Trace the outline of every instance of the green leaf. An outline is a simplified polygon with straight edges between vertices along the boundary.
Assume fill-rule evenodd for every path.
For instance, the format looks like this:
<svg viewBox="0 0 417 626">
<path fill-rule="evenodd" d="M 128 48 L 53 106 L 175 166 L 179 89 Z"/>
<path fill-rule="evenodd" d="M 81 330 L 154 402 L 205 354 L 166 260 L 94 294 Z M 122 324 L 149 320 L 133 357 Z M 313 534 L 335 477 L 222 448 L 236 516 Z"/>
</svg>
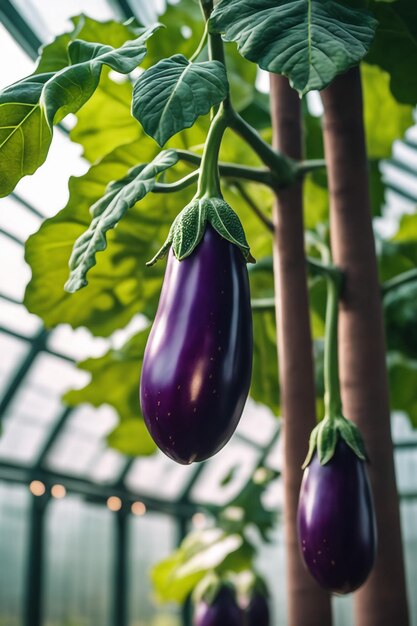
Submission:
<svg viewBox="0 0 417 626">
<path fill-rule="evenodd" d="M 191 127 L 199 116 L 207 114 L 212 106 L 218 104 L 227 96 L 228 90 L 227 78 L 224 65 L 217 61 L 212 61 L 200 63 L 191 63 L 182 55 L 177 54 L 161 61 L 143 73 L 139 78 L 134 87 L 132 108 L 133 114 L 141 123 L 145 131 L 163 147 L 168 139 L 181 130 Z"/>
<path fill-rule="evenodd" d="M 171 149 L 160 154 L 150 163 L 136 166 L 129 171 L 126 177 L 110 183 L 107 188 L 105 195 L 92 206 L 90 210 L 93 219 L 88 229 L 76 240 L 69 262 L 71 272 L 68 280 L 65 285 L 65 290 L 72 293 L 89 284 L 86 278 L 87 273 L 96 263 L 95 253 L 104 250 L 107 246 L 106 233 L 117 225 L 127 211 L 152 190 L 156 182 L 156 178 L 159 174 L 173 165 L 178 161 L 177 153 Z"/>
<path fill-rule="evenodd" d="M 373 3 L 372 10 L 379 23 L 373 44 L 366 59 L 368 63 L 378 65 L 390 75 L 390 88 L 395 98 L 402 103 L 413 105 L 417 104 L 417 73 L 415 69 L 417 65 L 417 5 L 415 0 L 398 0 L 391 4 L 381 2 Z"/>
<path fill-rule="evenodd" d="M 393 142 L 404 135 L 405 131 L 413 124 L 413 110 L 411 106 L 399 104 L 390 93 L 389 84 L 389 75 L 377 67 L 364 63 L 361 67 L 361 72 L 364 94 L 364 118 L 366 131 L 367 147 L 369 157 L 376 159 L 386 158 L 391 156 Z"/>
<path fill-rule="evenodd" d="M 255 311 L 253 314 L 253 335 L 254 339 L 253 354 L 253 364 L 250 395 L 254 400 L 269 407 L 275 415 L 279 415 L 280 403 L 278 363 L 276 337 L 275 311 Z"/>
<path fill-rule="evenodd" d="M 68 52 L 68 44 L 75 39 L 79 39 L 90 42 L 99 42 L 117 48 L 123 45 L 126 41 L 136 37 L 145 29 L 140 28 L 137 22 L 130 20 L 124 24 L 111 20 L 103 22 L 94 19 L 82 14 L 71 18 L 73 25 L 72 31 L 58 36 L 49 44 L 43 45 L 40 49 L 40 57 L 34 73 L 56 72 L 64 68 L 70 64 Z"/>
<path fill-rule="evenodd" d="M 45 160 L 52 140 L 52 132 L 49 126 L 44 112 L 39 105 L 39 100 L 45 83 L 51 78 L 52 74 L 42 74 L 27 78 L 3 90 L 0 94 L 0 198 L 8 195 L 23 176 L 33 174 Z"/>
<path fill-rule="evenodd" d="M 96 408 L 104 404 L 112 406 L 117 412 L 121 421 L 108 437 L 108 444 L 123 453 L 131 455 L 149 455 L 155 451 L 156 447 L 147 430 L 140 411 L 138 388 L 145 347 L 150 327 L 134 335 L 121 349 L 111 349 L 104 355 L 98 358 L 92 358 L 78 364 L 78 368 L 91 374 L 91 381 L 83 388 L 67 392 L 63 399 L 65 403 L 74 406 L 84 403 L 90 404 Z"/>
<path fill-rule="evenodd" d="M 81 144 L 83 148 L 82 156 L 92 163 L 109 153 L 120 145 L 143 139 L 143 133 L 140 126 L 131 114 L 132 86 L 131 81 L 115 82 L 109 77 L 109 71 L 103 71 L 99 84 L 94 94 L 90 99 L 77 113 L 77 123 L 70 132 L 71 140 Z M 149 155 L 145 155 L 145 159 L 149 160 L 156 148 Z"/>
<path fill-rule="evenodd" d="M 389 377 L 391 409 L 395 411 L 401 411 L 407 414 L 413 428 L 417 428 L 417 397 L 416 393 L 417 385 L 417 360 L 408 358 L 404 355 L 398 352 L 389 352 L 387 360 Z"/>
<path fill-rule="evenodd" d="M 59 122 L 69 113 L 75 113 L 91 96 L 98 85 L 102 66 L 105 65 L 118 72 L 126 74 L 134 70 L 146 55 L 146 41 L 162 25 L 156 24 L 147 29 L 137 38 L 123 44 L 120 48 L 79 40 L 72 41 L 68 47 L 70 66 L 59 71 L 46 83 L 41 95 L 40 102 L 50 126 Z"/>
<path fill-rule="evenodd" d="M 178 549 L 167 558 L 156 565 L 151 572 L 151 578 L 158 600 L 163 602 L 172 601 L 182 603 L 208 572 L 221 566 L 226 569 L 228 560 L 244 548 L 242 537 L 237 534 L 230 535 L 217 528 L 213 528 L 194 532 L 187 536 Z"/>
<path fill-rule="evenodd" d="M 144 135 L 141 140 L 116 149 L 79 178 L 71 178 L 69 183 L 70 197 L 67 206 L 56 216 L 44 222 L 38 232 L 29 238 L 26 247 L 26 259 L 32 269 L 32 277 L 25 294 L 25 304 L 30 311 L 40 316 L 48 327 L 61 323 L 69 323 L 72 327 L 87 326 L 94 335 L 106 336 L 127 324 L 134 314 L 141 312 L 150 317 L 155 314 L 164 271 L 164 267 L 146 268 L 145 264 L 166 236 L 168 230 L 180 207 L 189 202 L 192 190 L 188 189 L 164 196 L 149 194 L 136 206 L 129 211 L 118 227 L 108 233 L 109 246 L 101 255 L 100 264 L 91 270 L 89 276 L 89 288 L 70 295 L 63 288 L 68 276 L 68 263 L 74 241 L 88 228 L 91 217 L 88 210 L 104 193 L 109 180 L 125 177 L 130 168 L 147 158 L 154 156 L 157 146 Z"/>
<path fill-rule="evenodd" d="M 71 65 L 56 73 L 38 74 L 23 80 L 0 92 L 0 196 L 8 195 L 23 176 L 33 173 L 45 161 L 52 137 L 52 126 L 62 120 L 67 114 L 76 112 L 91 96 L 98 85 L 102 66 L 106 65 L 119 72 L 127 73 L 133 70 L 144 57 L 146 53 L 146 41 L 160 25 L 153 25 L 134 41 L 129 41 L 119 48 L 76 40 L 69 44 L 68 54 Z"/>
<path fill-rule="evenodd" d="M 248 59 L 258 64 L 262 69 L 288 76 L 294 88 L 303 94 L 314 89 L 322 89 L 332 81 L 334 77 L 356 64 L 364 57 L 370 46 L 376 26 L 376 22 L 368 11 L 351 7 L 334 0 L 259 0 L 255 3 L 248 0 L 221 0 L 216 6 L 210 20 L 210 25 L 213 32 L 224 33 L 225 40 L 237 42 L 240 53 Z"/>
<path fill-rule="evenodd" d="M 125 455 L 132 456 L 147 456 L 153 454 L 156 449 L 155 443 L 150 436 L 145 423 L 140 419 L 128 419 L 119 423 L 116 427 L 107 437 L 107 443 L 109 447 L 114 449 Z"/>
</svg>

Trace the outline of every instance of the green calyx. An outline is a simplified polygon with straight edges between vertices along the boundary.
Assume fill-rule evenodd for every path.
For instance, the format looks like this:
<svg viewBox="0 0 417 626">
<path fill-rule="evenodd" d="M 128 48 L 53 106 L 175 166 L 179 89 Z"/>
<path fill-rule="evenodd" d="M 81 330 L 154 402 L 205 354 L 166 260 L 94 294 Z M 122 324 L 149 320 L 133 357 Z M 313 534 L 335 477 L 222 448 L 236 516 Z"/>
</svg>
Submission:
<svg viewBox="0 0 417 626">
<path fill-rule="evenodd" d="M 171 245 L 176 258 L 180 261 L 192 254 L 202 239 L 208 222 L 223 238 L 238 246 L 247 262 L 254 262 L 240 219 L 230 206 L 222 198 L 205 196 L 201 198 L 194 198 L 176 217 L 170 229 L 167 239 L 159 251 L 146 265 L 151 266 L 166 255 Z"/>
<path fill-rule="evenodd" d="M 327 416 L 315 427 L 311 433 L 309 443 L 309 448 L 307 456 L 302 467 L 303 470 L 309 465 L 316 450 L 321 465 L 328 463 L 334 456 L 339 438 L 341 438 L 348 445 L 358 458 L 364 461 L 368 460 L 363 440 L 358 427 L 352 422 L 340 414 L 331 418 Z"/>
</svg>

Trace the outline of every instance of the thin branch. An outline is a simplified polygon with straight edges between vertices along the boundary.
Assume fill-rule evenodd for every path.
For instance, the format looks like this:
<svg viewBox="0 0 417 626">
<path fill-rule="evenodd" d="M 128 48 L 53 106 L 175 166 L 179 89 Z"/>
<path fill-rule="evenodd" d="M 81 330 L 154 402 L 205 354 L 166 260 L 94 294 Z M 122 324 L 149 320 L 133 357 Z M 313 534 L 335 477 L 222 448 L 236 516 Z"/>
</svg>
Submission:
<svg viewBox="0 0 417 626">
<path fill-rule="evenodd" d="M 183 189 L 187 187 L 193 183 L 197 181 L 199 174 L 199 170 L 195 170 L 183 178 L 178 181 L 171 183 L 156 183 L 151 191 L 154 193 L 169 193 L 178 191 Z"/>
<path fill-rule="evenodd" d="M 230 163 L 219 162 L 219 167 L 220 175 L 224 177 L 242 179 L 262 184 L 271 188 L 274 188 L 276 184 L 269 170 L 261 168 L 257 168 Z M 177 154 L 181 160 L 199 166 L 201 163 L 202 157 L 192 152 L 185 150 L 176 150 Z"/>
<path fill-rule="evenodd" d="M 251 307 L 253 311 L 270 310 L 275 310 L 275 299 L 273 298 L 260 298 L 258 299 L 252 299 L 251 302 Z"/>
<path fill-rule="evenodd" d="M 266 227 L 269 231 L 274 232 L 274 226 L 271 220 L 262 212 L 242 185 L 237 181 L 233 181 L 233 185 L 244 200 L 250 208 L 260 220 Z"/>
<path fill-rule="evenodd" d="M 405 272 L 398 275 L 391 279 L 386 281 L 381 285 L 381 290 L 383 298 L 391 291 L 400 287 L 408 283 L 417 282 L 417 268 Z"/>
<path fill-rule="evenodd" d="M 291 159 L 273 149 L 259 134 L 253 127 L 249 124 L 234 110 L 230 108 L 229 113 L 229 126 L 232 130 L 246 141 L 272 173 L 275 181 L 275 188 L 278 189 L 289 185 L 294 182 L 297 176 L 297 163 Z"/>
<path fill-rule="evenodd" d="M 315 159 L 311 160 L 301 161 L 297 163 L 297 170 L 299 177 L 311 172 L 318 170 L 325 169 L 326 167 L 326 163 L 325 159 Z"/>
</svg>

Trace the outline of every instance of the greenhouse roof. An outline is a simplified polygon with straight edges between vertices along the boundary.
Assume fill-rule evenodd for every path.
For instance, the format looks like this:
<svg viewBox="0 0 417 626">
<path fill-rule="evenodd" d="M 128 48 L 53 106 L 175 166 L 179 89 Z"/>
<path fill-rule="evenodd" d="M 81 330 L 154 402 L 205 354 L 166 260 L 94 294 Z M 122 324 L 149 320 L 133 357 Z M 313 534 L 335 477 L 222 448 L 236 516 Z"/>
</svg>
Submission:
<svg viewBox="0 0 417 626">
<path fill-rule="evenodd" d="M 235 437 L 221 453 L 206 463 L 187 467 L 176 465 L 160 452 L 149 458 L 131 459 L 106 446 L 106 437 L 116 424 L 117 417 L 113 409 L 107 406 L 96 409 L 86 405 L 74 409 L 64 406 L 60 399 L 64 391 L 87 384 L 88 374 L 75 368 L 75 362 L 89 356 L 100 356 L 111 346 L 118 346 L 143 323 L 140 318 L 134 319 L 127 330 L 118 332 L 111 339 L 95 338 L 85 329 L 74 330 L 64 325 L 50 331 L 44 329 L 40 320 L 27 312 L 22 302 L 30 271 L 24 260 L 24 243 L 30 234 L 37 230 L 42 220 L 56 213 L 66 202 L 68 177 L 85 173 L 87 165 L 81 157 L 81 149 L 68 139 L 65 126 L 61 126 L 54 139 L 50 157 L 34 177 L 24 177 L 11 196 L 1 201 L 0 224 L 0 349 L 3 356 L 0 362 L 0 416 L 3 432 L 0 442 L 0 478 L 29 483 L 34 480 L 64 484 L 66 488 L 90 498 L 102 500 L 119 495 L 134 501 L 138 499 L 151 508 L 189 512 L 201 504 L 224 505 L 240 492 L 260 462 L 279 472 L 279 424 L 268 409 L 249 403 Z M 69 16 L 86 9 L 86 3 L 79 0 L 66 3 L 53 0 L 3 0 L 0 9 L 0 54 L 3 59 L 13 59 L 13 63 L 3 63 L 0 88 L 32 72 L 38 46 L 70 28 Z M 389 182 L 387 217 L 406 211 L 417 202 L 417 132 L 415 126 L 404 141 L 395 143 L 393 159 L 383 164 L 383 173 Z M 87 13 L 97 19 L 124 18 L 140 13 L 141 20 L 151 20 L 149 4 L 140 0 L 89 0 Z M 404 448 L 417 445 L 417 435 L 412 432 L 406 421 L 398 418 L 395 435 Z M 280 503 L 280 492 L 276 482 L 266 495 L 268 506 L 275 509 Z M 402 491 L 415 492 L 416 486 L 406 485 Z M 389 220 L 385 219 L 379 227 L 389 229 Z M 256 411 L 256 420 L 250 419 Z"/>
</svg>

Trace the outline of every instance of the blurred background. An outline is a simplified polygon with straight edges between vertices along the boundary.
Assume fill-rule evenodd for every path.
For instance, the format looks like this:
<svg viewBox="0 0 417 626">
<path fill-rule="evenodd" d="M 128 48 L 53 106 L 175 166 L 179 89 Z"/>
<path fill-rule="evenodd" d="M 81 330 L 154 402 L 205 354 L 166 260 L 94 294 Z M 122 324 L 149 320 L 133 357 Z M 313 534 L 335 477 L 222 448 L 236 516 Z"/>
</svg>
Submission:
<svg viewBox="0 0 417 626">
<path fill-rule="evenodd" d="M 147 458 L 131 458 L 107 446 L 106 438 L 118 421 L 110 406 L 68 408 L 59 400 L 65 391 L 86 385 L 90 376 L 73 365 L 87 356 L 99 356 L 122 343 L 144 325 L 140 317 L 134 317 L 127 328 L 108 339 L 95 338 L 86 330 L 62 325 L 47 332 L 38 318 L 28 313 L 22 303 L 30 272 L 24 260 L 24 243 L 45 218 L 55 214 L 68 200 L 68 177 L 85 173 L 89 166 L 81 156 L 81 148 L 66 136 L 72 120 L 56 130 L 50 156 L 34 177 L 23 178 L 12 195 L 0 201 L 0 412 L 1 430 L 0 447 L 0 626 L 180 626 L 184 616 L 176 605 L 159 605 L 154 602 L 149 575 L 151 566 L 169 554 L 191 527 L 200 528 L 206 525 L 209 507 L 223 507 L 240 493 L 260 463 L 278 473 L 262 497 L 265 508 L 279 514 L 270 545 L 259 544 L 258 567 L 268 581 L 272 596 L 274 624 L 285 626 L 285 569 L 282 532 L 279 513 L 281 507 L 279 421 L 267 408 L 250 401 L 234 439 L 213 459 L 199 466 L 180 467 L 159 453 Z M 97 20 L 124 19 L 134 15 L 142 22 L 151 21 L 162 8 L 162 2 L 139 0 L 0 0 L 0 89 L 32 72 L 39 46 L 72 27 L 69 18 L 82 12 Z M 417 597 L 412 586 L 417 574 L 417 435 L 401 413 L 392 416 L 413 624 L 417 624 Z M 389 232 L 397 217 L 414 209 L 417 198 L 417 127 L 412 128 L 394 144 L 392 158 L 380 164 L 386 185 L 384 217 L 377 221 L 381 232 Z M 335 601 L 336 625 L 351 625 L 351 597 Z M 313 115 L 321 115 L 319 95 L 309 94 L 308 104 Z M 267 77 L 259 74 L 257 84 L 260 91 L 267 91 Z"/>
</svg>

